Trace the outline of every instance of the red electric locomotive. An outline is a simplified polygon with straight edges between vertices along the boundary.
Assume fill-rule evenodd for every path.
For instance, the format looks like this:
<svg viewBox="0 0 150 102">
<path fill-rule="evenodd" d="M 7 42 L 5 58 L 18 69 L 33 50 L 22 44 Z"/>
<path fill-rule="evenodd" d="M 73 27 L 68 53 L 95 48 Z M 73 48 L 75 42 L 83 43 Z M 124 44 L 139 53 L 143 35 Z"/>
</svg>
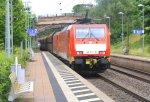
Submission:
<svg viewBox="0 0 150 102">
<path fill-rule="evenodd" d="M 52 35 L 53 39 L 53 48 L 51 51 L 57 55 L 61 57 L 69 62 L 71 66 L 71 68 L 79 72 L 87 72 L 96 73 L 103 72 L 108 68 L 110 67 L 110 35 L 109 30 L 106 25 L 107 24 L 73 24 L 66 27 L 61 31 L 56 33 L 57 34 Z"/>
<path fill-rule="evenodd" d="M 78 72 L 85 72 L 96 73 L 100 73 L 104 72 L 107 68 L 110 68 L 110 33 L 108 28 L 106 24 L 71 24 L 59 32 L 54 33 L 56 34 L 52 34 L 44 40 L 46 40 L 47 41 L 43 41 L 43 38 L 41 42 L 45 42 L 40 46 L 48 46 L 44 49 L 47 49 L 51 52 L 64 59 L 68 61 L 72 69 L 76 70 Z M 44 43 L 47 42 L 47 44 Z"/>
</svg>

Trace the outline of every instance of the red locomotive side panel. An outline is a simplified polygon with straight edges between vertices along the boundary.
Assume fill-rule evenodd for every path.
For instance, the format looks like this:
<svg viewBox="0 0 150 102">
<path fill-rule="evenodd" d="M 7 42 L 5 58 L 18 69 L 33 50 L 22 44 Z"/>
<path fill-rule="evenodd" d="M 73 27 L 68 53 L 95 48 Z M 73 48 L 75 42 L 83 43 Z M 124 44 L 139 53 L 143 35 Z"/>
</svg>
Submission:
<svg viewBox="0 0 150 102">
<path fill-rule="evenodd" d="M 110 36 L 111 34 L 107 26 L 106 27 L 107 31 L 106 29 L 107 36 L 107 40 L 106 44 L 107 46 L 106 45 L 107 49 L 106 54 L 108 56 L 110 56 Z"/>
<path fill-rule="evenodd" d="M 62 31 L 64 32 L 60 32 L 60 41 L 59 39 L 60 43 L 59 41 L 60 46 L 58 51 L 58 55 L 67 60 L 69 60 L 69 56 L 70 52 L 69 47 L 70 49 L 70 43 L 69 39 L 70 35 L 69 31 Z"/>
<path fill-rule="evenodd" d="M 76 52 L 75 51 L 75 45 L 74 47 L 75 43 L 75 39 L 74 34 L 75 36 L 75 31 L 74 31 L 75 29 L 72 24 L 70 27 L 70 56 L 73 57 L 74 56 Z M 71 60 L 72 60 L 72 59 L 71 58 Z"/>
<path fill-rule="evenodd" d="M 57 33 L 53 35 L 53 54 L 54 52 L 57 56 L 58 54 L 58 53 L 60 46 L 60 32 L 57 32 Z"/>
</svg>

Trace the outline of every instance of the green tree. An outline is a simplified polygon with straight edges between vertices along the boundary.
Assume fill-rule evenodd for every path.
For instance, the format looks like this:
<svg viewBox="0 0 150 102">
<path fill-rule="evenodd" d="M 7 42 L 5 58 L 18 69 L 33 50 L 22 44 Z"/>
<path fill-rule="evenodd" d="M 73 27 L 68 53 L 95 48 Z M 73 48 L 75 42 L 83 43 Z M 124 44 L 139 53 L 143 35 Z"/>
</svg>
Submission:
<svg viewBox="0 0 150 102">
<path fill-rule="evenodd" d="M 13 0 L 13 15 L 14 19 L 13 23 L 14 27 L 14 35 L 13 40 L 14 38 L 14 45 L 16 45 L 16 46 L 20 45 L 20 42 L 25 40 L 27 38 L 26 29 L 26 24 L 27 18 L 26 20 L 26 15 L 23 4 L 21 0 Z"/>
<path fill-rule="evenodd" d="M 77 14 L 82 15 L 80 16 L 85 16 L 86 12 L 86 9 L 84 5 L 80 4 L 74 6 L 72 11 Z"/>
<path fill-rule="evenodd" d="M 94 18 L 100 19 L 102 20 L 99 20 L 99 23 L 104 23 L 108 24 L 108 19 L 104 18 L 107 16 L 111 17 L 110 21 L 111 29 L 111 43 L 115 43 L 121 40 L 121 31 L 122 33 L 121 25 L 122 27 L 121 23 L 122 17 L 117 13 L 122 12 L 124 13 L 124 35 L 127 36 L 127 34 L 131 34 L 133 29 L 141 29 L 142 21 L 141 13 L 140 10 L 142 9 L 137 6 L 140 2 L 141 3 L 145 5 L 145 26 L 146 32 L 149 32 L 150 28 L 149 24 L 150 24 L 150 5 L 150 0 L 96 0 L 96 4 L 90 11 L 90 17 L 96 19 Z M 76 13 L 83 14 L 84 8 L 83 10 L 82 6 L 76 5 L 75 7 L 74 5 L 73 12 Z"/>
<path fill-rule="evenodd" d="M 5 17 L 5 13 L 6 14 L 5 10 L 5 6 L 6 4 L 4 0 L 0 0 L 0 49 L 4 48 L 4 41 L 5 35 L 4 37 L 5 33 L 5 19 L 4 21 Z"/>
<path fill-rule="evenodd" d="M 150 25 L 149 27 L 150 19 L 150 12 L 149 14 L 150 10 L 150 0 L 136 0 L 138 6 L 138 4 L 143 4 L 144 6 L 144 13 L 145 17 L 144 15 L 145 21 L 145 30 L 148 31 L 150 30 Z M 140 15 L 138 16 L 142 18 L 142 7 L 138 7 L 139 9 Z M 141 12 L 140 13 L 140 11 L 141 11 Z"/>
<path fill-rule="evenodd" d="M 27 16 L 26 18 L 27 13 L 25 12 L 23 4 L 21 0 L 11 0 L 13 1 L 12 5 L 13 3 L 13 22 L 10 23 L 13 23 L 14 27 L 13 25 L 14 37 L 13 36 L 14 41 L 14 45 L 16 46 L 20 45 L 20 41 L 22 41 L 26 39 L 27 37 L 26 30 L 26 26 Z M 4 48 L 5 36 L 5 21 L 6 9 L 5 11 L 6 1 L 4 0 L 0 0 L 0 48 Z"/>
</svg>

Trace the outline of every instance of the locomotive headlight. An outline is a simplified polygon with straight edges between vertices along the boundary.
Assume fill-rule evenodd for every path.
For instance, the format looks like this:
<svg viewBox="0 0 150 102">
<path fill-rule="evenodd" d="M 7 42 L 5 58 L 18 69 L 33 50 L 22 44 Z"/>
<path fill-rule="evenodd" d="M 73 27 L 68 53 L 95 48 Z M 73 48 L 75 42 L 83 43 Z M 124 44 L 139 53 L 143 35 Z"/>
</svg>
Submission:
<svg viewBox="0 0 150 102">
<path fill-rule="evenodd" d="M 77 54 L 83 54 L 83 51 L 77 51 Z"/>
<path fill-rule="evenodd" d="M 99 54 L 105 54 L 105 51 L 99 51 Z"/>
</svg>

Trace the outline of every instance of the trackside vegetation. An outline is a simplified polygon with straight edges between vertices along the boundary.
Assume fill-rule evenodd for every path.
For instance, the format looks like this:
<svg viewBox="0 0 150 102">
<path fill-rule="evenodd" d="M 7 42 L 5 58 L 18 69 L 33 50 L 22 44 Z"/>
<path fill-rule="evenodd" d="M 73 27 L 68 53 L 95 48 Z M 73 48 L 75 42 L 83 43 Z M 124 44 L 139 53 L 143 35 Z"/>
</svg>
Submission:
<svg viewBox="0 0 150 102">
<path fill-rule="evenodd" d="M 24 50 L 23 53 L 23 57 L 19 56 L 22 54 L 20 54 L 21 50 L 20 48 L 16 48 L 14 51 L 14 56 L 12 56 L 9 60 L 5 52 L 4 51 L 0 51 L 0 102 L 7 102 L 8 96 L 10 89 L 11 86 L 10 81 L 8 75 L 9 77 L 10 72 L 11 64 L 14 64 L 15 62 L 15 58 L 17 55 L 18 59 L 19 64 L 21 64 L 23 69 L 24 67 L 25 69 L 25 66 L 28 60 L 29 60 L 29 56 L 28 52 Z"/>
<path fill-rule="evenodd" d="M 17 47 L 18 46 L 20 46 L 20 42 L 23 41 L 28 38 L 28 36 L 26 32 L 27 32 L 27 28 L 28 22 L 27 24 L 28 19 L 27 21 L 28 16 L 27 11 L 30 10 L 30 7 L 26 7 L 26 9 L 23 4 L 22 0 L 12 0 L 12 5 L 13 13 L 12 22 L 9 23 L 13 24 L 13 45 Z M 0 0 L 0 43 L 1 47 L 3 47 L 4 49 L 5 43 L 5 18 L 6 12 L 5 8 L 6 4 L 6 0 Z M 33 28 L 35 23 L 35 15 L 34 15 L 30 13 L 29 15 L 30 19 L 29 17 L 30 21 L 29 19 L 30 23 L 30 28 Z"/>
<path fill-rule="evenodd" d="M 133 34 L 129 36 L 129 42 L 126 37 L 124 41 L 126 46 L 128 46 L 129 50 L 129 54 L 128 52 L 129 55 L 139 56 L 143 56 L 142 49 L 142 41 L 143 39 L 141 35 L 133 35 Z M 122 53 L 122 42 L 120 41 L 117 42 L 119 43 L 112 44 L 111 47 L 111 53 L 123 54 Z M 145 36 L 145 41 L 144 45 L 145 43 L 144 50 L 144 56 L 146 57 L 150 57 L 150 45 L 149 47 L 150 43 L 149 41 L 150 41 L 148 38 L 150 37 Z"/>
<path fill-rule="evenodd" d="M 20 63 L 24 69 L 25 67 L 25 65 L 29 58 L 29 56 L 28 52 L 24 50 L 23 53 L 24 54 L 22 58 L 20 55 L 20 48 L 19 48 L 21 40 L 22 41 L 26 41 L 24 40 L 28 38 L 27 32 L 26 34 L 27 24 L 27 14 L 26 9 L 28 8 L 24 8 L 22 0 L 12 0 L 13 12 L 13 21 L 9 23 L 13 24 L 13 38 L 14 52 L 12 57 L 8 59 L 6 54 L 4 50 L 5 46 L 5 21 L 6 9 L 5 11 L 6 4 L 6 0 L 0 0 L 0 102 L 7 102 L 8 100 L 8 96 L 10 89 L 10 82 L 9 78 L 11 63 L 12 65 L 15 61 L 15 57 L 17 56 L 19 61 L 19 65 Z M 31 24 L 31 26 L 33 26 L 34 18 L 30 18 Z M 30 9 L 29 7 L 28 9 Z"/>
</svg>

